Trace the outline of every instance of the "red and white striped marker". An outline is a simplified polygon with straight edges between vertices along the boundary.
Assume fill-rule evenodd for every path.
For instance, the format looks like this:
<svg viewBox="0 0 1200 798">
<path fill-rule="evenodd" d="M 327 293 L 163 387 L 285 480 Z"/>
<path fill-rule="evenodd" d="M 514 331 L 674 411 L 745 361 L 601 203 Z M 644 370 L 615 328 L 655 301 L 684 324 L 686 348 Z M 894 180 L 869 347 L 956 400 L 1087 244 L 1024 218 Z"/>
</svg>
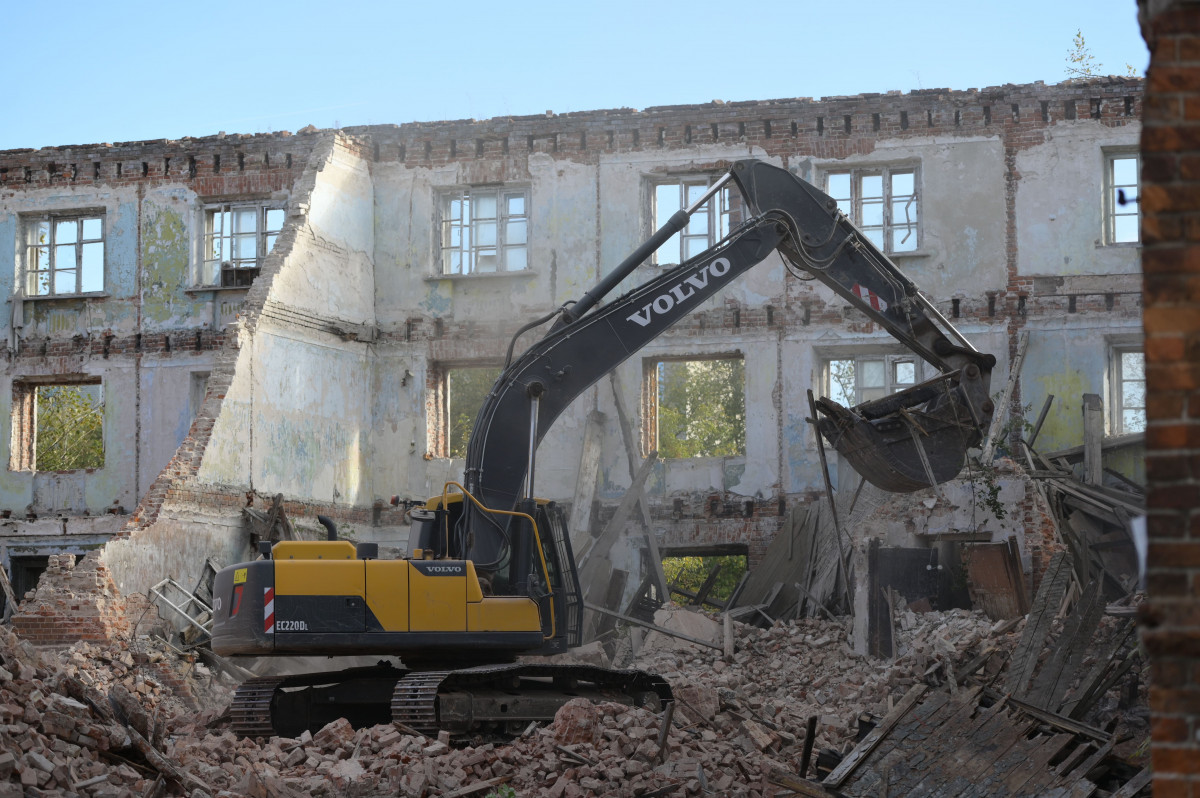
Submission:
<svg viewBox="0 0 1200 798">
<path fill-rule="evenodd" d="M 872 309 L 882 312 L 888 308 L 888 303 L 868 289 L 856 283 L 851 290 L 861 299 L 869 304 Z"/>
<path fill-rule="evenodd" d="M 275 622 L 273 601 L 274 597 L 273 587 L 264 587 L 264 626 L 266 634 L 273 634 Z"/>
</svg>

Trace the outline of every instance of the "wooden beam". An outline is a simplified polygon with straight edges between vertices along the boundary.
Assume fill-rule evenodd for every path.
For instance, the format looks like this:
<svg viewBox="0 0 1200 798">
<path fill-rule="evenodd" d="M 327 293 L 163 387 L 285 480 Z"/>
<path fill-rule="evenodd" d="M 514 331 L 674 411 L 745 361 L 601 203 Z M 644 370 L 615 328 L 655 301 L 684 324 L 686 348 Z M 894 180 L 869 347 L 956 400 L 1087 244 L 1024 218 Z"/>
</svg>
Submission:
<svg viewBox="0 0 1200 798">
<path fill-rule="evenodd" d="M 1085 393 L 1083 397 L 1084 461 L 1085 481 L 1091 485 L 1101 485 L 1103 480 L 1102 447 L 1104 432 L 1103 402 L 1099 394 Z"/>
<path fill-rule="evenodd" d="M 1009 407 L 1016 383 L 1019 378 L 1022 365 L 1029 343 L 1030 334 L 1024 331 L 1020 336 L 1015 357 L 1010 366 L 1009 376 L 999 402 L 995 406 L 995 411 L 984 443 L 981 461 L 984 465 L 989 465 L 992 461 L 998 437 L 1009 412 Z"/>
<path fill-rule="evenodd" d="M 633 624 L 699 645 L 723 652 L 723 645 L 715 644 L 710 641 L 706 641 L 699 638 L 681 633 L 617 612 L 592 604 L 585 602 L 585 608 L 602 614 L 611 616 L 627 623 Z"/>
<path fill-rule="evenodd" d="M 601 456 L 602 440 L 606 418 L 605 414 L 594 409 L 588 416 L 585 426 L 583 445 L 580 456 L 580 463 L 568 527 L 571 535 L 572 549 L 577 552 L 583 549 L 587 542 L 591 532 L 591 517 L 592 507 L 595 496 Z"/>
<path fill-rule="evenodd" d="M 916 684 L 905 694 L 891 712 L 873 729 L 861 741 L 837 766 L 823 781 L 823 785 L 840 788 L 854 771 L 870 754 L 907 713 L 915 706 L 924 695 L 928 688 L 925 684 Z"/>
</svg>

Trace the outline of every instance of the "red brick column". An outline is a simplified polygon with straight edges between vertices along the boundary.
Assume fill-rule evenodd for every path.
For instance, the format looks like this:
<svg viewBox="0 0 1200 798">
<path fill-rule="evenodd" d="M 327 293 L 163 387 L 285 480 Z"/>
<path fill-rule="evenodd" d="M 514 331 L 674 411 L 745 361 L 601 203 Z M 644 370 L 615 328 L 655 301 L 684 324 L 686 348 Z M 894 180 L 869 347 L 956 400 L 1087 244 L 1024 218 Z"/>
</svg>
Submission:
<svg viewBox="0 0 1200 798">
<path fill-rule="evenodd" d="M 1142 195 L 1145 347 L 1147 370 L 1147 464 L 1149 520 L 1148 605 L 1144 610 L 1142 636 L 1151 658 L 1152 757 L 1156 798 L 1200 797 L 1200 443 L 1200 2 L 1142 0 L 1143 31 L 1151 51 L 1144 106 Z"/>
</svg>

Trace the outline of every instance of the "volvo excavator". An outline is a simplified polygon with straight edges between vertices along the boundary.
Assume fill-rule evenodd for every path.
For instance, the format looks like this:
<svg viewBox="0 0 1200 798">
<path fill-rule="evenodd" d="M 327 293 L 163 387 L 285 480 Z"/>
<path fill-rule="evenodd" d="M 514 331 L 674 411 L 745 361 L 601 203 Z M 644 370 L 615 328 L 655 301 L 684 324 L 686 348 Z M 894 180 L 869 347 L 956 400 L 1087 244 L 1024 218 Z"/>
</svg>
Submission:
<svg viewBox="0 0 1200 798">
<path fill-rule="evenodd" d="M 825 397 L 816 402 L 818 432 L 871 483 L 893 492 L 912 491 L 951 479 L 961 471 L 968 449 L 979 444 L 993 413 L 988 387 L 995 357 L 977 351 L 822 191 L 783 169 L 755 160 L 741 160 L 689 207 L 682 209 L 581 298 L 520 329 L 509 346 L 509 359 L 478 413 L 469 441 L 464 478 L 413 509 L 408 556 L 381 560 L 376 545 L 339 540 L 331 523 L 329 540 L 263 543 L 260 559 L 222 569 L 215 578 L 212 647 L 217 654 L 266 657 L 366 655 L 399 658 L 399 662 L 324 673 L 250 679 L 237 690 L 231 706 L 232 728 L 245 736 L 296 735 L 343 716 L 357 726 L 394 722 L 426 734 L 511 734 L 552 715 L 567 700 L 580 696 L 657 707 L 673 699 L 669 685 L 654 673 L 532 662 L 530 655 L 551 655 L 581 644 L 583 600 L 563 510 L 535 495 L 535 456 L 540 439 L 576 397 L 743 273 L 778 252 L 792 276 L 818 280 L 937 369 L 939 376 L 890 396 L 847 408 Z M 602 305 L 602 301 L 716 194 L 737 188 L 744 220 L 714 247 Z M 548 324 L 547 333 L 514 360 L 511 353 L 522 334 Z"/>
</svg>

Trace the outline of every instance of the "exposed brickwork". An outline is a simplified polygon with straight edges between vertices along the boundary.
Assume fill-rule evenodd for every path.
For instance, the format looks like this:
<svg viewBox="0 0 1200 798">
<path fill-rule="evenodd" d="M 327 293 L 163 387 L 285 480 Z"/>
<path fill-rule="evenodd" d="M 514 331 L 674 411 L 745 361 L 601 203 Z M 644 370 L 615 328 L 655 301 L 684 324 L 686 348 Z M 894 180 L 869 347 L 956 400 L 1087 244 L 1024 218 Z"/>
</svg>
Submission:
<svg viewBox="0 0 1200 798">
<path fill-rule="evenodd" d="M 36 644 L 62 644 L 80 640 L 97 641 L 129 636 L 130 626 L 125 604 L 107 570 L 95 553 L 77 562 L 74 554 L 50 555 L 47 569 L 36 590 L 31 592 L 12 618 L 12 624 L 22 638 Z"/>
<path fill-rule="evenodd" d="M 1149 18 L 1143 29 L 1151 50 L 1143 134 L 1143 265 L 1145 288 L 1146 371 L 1148 396 L 1146 453 L 1150 545 L 1148 567 L 1149 605 L 1144 612 L 1142 638 L 1151 656 L 1151 707 L 1154 739 L 1152 752 L 1155 796 L 1200 796 L 1200 605 L 1200 201 L 1200 25 L 1200 3 L 1172 2 L 1142 9 Z"/>
</svg>

